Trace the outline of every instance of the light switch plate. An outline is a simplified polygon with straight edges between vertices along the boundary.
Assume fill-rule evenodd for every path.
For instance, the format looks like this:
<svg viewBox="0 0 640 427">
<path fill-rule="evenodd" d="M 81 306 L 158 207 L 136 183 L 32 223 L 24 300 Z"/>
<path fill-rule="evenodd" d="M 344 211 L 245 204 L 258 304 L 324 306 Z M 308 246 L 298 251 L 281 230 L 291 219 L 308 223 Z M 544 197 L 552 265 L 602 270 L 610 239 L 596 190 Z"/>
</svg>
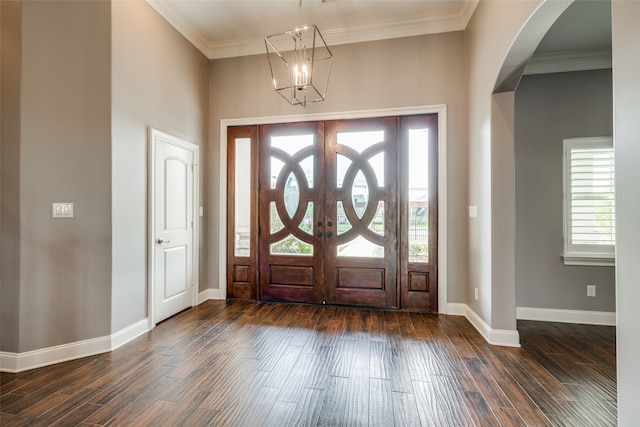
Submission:
<svg viewBox="0 0 640 427">
<path fill-rule="evenodd" d="M 473 205 L 468 207 L 469 211 L 469 217 L 474 218 L 476 218 L 478 215 L 478 210 L 477 206 Z"/>
<path fill-rule="evenodd" d="M 53 202 L 52 205 L 52 218 L 74 218 L 73 209 L 73 203 L 57 203 Z"/>
</svg>

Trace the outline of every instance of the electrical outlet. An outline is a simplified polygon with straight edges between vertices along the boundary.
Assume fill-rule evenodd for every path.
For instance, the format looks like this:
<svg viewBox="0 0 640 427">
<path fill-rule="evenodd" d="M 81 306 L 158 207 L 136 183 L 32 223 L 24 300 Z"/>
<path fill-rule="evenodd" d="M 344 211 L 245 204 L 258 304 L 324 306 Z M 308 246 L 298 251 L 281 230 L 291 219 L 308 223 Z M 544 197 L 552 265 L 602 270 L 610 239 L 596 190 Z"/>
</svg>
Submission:
<svg viewBox="0 0 640 427">
<path fill-rule="evenodd" d="M 52 218 L 73 218 L 74 216 L 73 207 L 73 203 L 52 203 Z"/>
<path fill-rule="evenodd" d="M 596 286 L 594 285 L 587 285 L 587 296 L 590 297 L 596 297 Z"/>
<path fill-rule="evenodd" d="M 479 292 L 478 288 L 475 288 L 475 300 L 478 301 L 479 299 Z"/>
</svg>

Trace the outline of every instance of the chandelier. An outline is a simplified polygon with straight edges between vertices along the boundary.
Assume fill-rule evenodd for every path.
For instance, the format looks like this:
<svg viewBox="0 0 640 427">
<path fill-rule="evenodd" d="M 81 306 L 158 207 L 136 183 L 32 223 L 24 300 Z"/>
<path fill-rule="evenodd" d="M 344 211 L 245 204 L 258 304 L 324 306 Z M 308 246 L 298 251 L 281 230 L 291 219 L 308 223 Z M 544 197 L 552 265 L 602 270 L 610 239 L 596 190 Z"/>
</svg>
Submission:
<svg viewBox="0 0 640 427">
<path fill-rule="evenodd" d="M 307 103 L 323 101 L 325 98 L 333 57 L 320 31 L 316 25 L 307 25 L 265 37 L 265 43 L 274 89 L 279 94 L 292 105 L 300 105 L 305 107 Z M 299 1 L 299 7 L 301 10 L 302 0 Z"/>
</svg>

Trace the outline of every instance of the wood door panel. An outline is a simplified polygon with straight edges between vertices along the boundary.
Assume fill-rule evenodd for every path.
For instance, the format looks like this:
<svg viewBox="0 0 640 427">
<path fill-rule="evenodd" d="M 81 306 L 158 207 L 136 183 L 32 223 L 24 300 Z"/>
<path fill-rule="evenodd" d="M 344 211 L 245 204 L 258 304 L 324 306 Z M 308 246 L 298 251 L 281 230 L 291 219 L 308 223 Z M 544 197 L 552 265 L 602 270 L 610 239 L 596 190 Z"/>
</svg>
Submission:
<svg viewBox="0 0 640 427">
<path fill-rule="evenodd" d="M 314 284 L 314 279 L 313 268 L 308 266 L 301 267 L 297 266 L 275 265 L 271 265 L 269 286 L 276 285 L 291 285 L 312 287 Z"/>
<path fill-rule="evenodd" d="M 385 269 L 375 269 L 353 268 L 348 267 L 344 268 L 338 267 L 336 275 L 336 289 L 348 288 L 380 290 L 384 290 L 385 280 Z"/>
<path fill-rule="evenodd" d="M 396 117 L 383 118 L 333 121 L 326 123 L 326 222 L 336 224 L 331 230 L 333 237 L 327 239 L 325 257 L 327 272 L 325 276 L 325 293 L 327 303 L 387 307 L 397 307 L 396 265 L 397 261 L 396 140 Z"/>
<path fill-rule="evenodd" d="M 323 297 L 324 240 L 318 236 L 315 224 L 323 219 L 324 209 L 321 198 L 322 192 L 324 127 L 322 123 L 307 122 L 298 124 L 268 125 L 260 126 L 259 220 L 259 263 L 260 267 L 259 288 L 259 298 L 266 300 L 272 299 L 301 302 L 321 302 Z"/>
<path fill-rule="evenodd" d="M 250 277 L 250 266 L 248 265 L 234 265 L 233 268 L 233 281 L 236 282 L 247 282 L 248 284 Z"/>
<path fill-rule="evenodd" d="M 410 271 L 408 276 L 409 282 L 408 288 L 409 292 L 429 292 L 429 272 L 412 272 Z"/>
</svg>

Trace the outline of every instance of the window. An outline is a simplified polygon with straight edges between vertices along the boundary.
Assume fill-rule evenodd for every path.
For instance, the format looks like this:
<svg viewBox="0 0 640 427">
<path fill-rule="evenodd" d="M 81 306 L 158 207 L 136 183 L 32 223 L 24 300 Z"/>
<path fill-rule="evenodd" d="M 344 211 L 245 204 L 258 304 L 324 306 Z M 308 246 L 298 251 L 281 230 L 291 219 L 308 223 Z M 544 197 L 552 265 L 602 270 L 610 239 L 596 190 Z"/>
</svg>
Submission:
<svg viewBox="0 0 640 427">
<path fill-rule="evenodd" d="M 612 137 L 597 137 L 593 138 L 564 139 L 564 263 L 568 265 L 614 265 L 615 241 L 614 155 Z"/>
</svg>

